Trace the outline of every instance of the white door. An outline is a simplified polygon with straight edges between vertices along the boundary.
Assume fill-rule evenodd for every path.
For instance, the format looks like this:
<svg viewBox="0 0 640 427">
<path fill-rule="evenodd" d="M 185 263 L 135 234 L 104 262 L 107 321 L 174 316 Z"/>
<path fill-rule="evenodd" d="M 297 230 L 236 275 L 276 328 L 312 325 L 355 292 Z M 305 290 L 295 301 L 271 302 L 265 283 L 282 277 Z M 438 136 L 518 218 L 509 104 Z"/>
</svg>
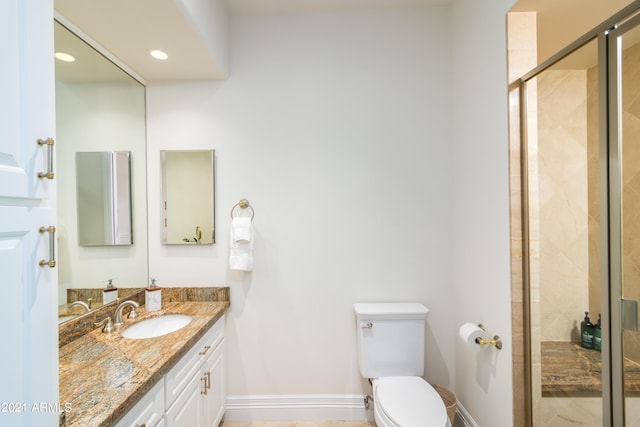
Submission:
<svg viewBox="0 0 640 427">
<path fill-rule="evenodd" d="M 53 45 L 53 9 L 52 0 L 1 0 L 0 5 L 0 51 L 2 55 L 2 64 L 0 73 L 0 196 L 11 197 L 48 198 L 55 189 L 54 179 L 38 178 L 38 173 L 46 174 L 52 161 L 53 147 L 47 144 L 39 145 L 37 140 L 46 141 L 54 136 L 55 124 L 55 115 Z"/>
<path fill-rule="evenodd" d="M 0 269 L 2 276 L 0 283 L 0 294 L 4 300 L 1 318 L 4 350 L 0 353 L 0 376 L 4 385 L 0 388 L 0 405 L 10 405 L 0 408 L 0 425 L 56 425 L 60 410 L 58 399 L 58 334 L 55 314 L 57 309 L 56 270 L 47 265 L 40 267 L 41 260 L 47 262 L 52 258 L 49 245 L 50 237 L 48 232 L 40 233 L 40 226 L 47 228 L 51 225 L 50 209 L 13 206 L 0 206 Z"/>
<path fill-rule="evenodd" d="M 38 172 L 47 175 L 55 147 L 45 144 L 41 147 L 36 141 L 55 137 L 53 48 L 53 0 L 0 0 L 0 53 L 3 57 L 0 72 L 0 290 L 3 302 L 0 318 L 3 348 L 0 354 L 0 376 L 3 384 L 0 389 L 0 426 L 57 426 L 62 402 L 58 402 L 57 268 L 49 266 L 49 261 L 55 258 L 55 235 L 45 231 L 55 224 L 56 210 L 55 181 L 46 177 L 38 179 Z M 45 265 L 39 266 L 41 259 Z"/>
</svg>

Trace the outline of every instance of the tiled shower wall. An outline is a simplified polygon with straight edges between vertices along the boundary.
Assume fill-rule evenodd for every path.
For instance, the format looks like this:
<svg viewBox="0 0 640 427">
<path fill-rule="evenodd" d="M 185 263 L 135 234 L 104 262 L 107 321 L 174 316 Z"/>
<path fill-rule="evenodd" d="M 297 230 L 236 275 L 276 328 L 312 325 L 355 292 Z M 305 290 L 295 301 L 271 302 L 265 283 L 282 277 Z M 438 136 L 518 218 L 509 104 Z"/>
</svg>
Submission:
<svg viewBox="0 0 640 427">
<path fill-rule="evenodd" d="M 587 72 L 580 70 L 549 70 L 542 73 L 537 80 L 538 118 L 538 192 L 540 259 L 540 317 L 531 321 L 539 323 L 540 341 L 579 341 L 580 322 L 585 312 L 589 310 L 589 236 L 587 170 Z"/>
</svg>

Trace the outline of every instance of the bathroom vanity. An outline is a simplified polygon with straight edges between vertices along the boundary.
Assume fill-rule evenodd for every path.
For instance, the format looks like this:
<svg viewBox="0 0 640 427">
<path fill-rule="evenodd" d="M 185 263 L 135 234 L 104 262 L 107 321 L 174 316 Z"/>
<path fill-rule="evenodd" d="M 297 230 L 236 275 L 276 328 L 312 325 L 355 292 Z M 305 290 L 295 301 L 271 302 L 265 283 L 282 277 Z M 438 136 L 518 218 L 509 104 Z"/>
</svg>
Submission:
<svg viewBox="0 0 640 427">
<path fill-rule="evenodd" d="M 163 310 L 147 314 L 143 306 L 138 309 L 138 319 L 126 319 L 123 329 L 103 334 L 100 327 L 60 347 L 60 402 L 66 413 L 66 426 L 147 426 L 180 427 L 217 426 L 224 413 L 224 340 L 225 314 L 229 306 L 229 301 L 209 302 L 163 302 Z M 137 339 L 123 338 L 122 333 L 128 325 L 166 314 L 185 314 L 193 318 L 188 324 L 177 331 L 153 338 Z"/>
</svg>

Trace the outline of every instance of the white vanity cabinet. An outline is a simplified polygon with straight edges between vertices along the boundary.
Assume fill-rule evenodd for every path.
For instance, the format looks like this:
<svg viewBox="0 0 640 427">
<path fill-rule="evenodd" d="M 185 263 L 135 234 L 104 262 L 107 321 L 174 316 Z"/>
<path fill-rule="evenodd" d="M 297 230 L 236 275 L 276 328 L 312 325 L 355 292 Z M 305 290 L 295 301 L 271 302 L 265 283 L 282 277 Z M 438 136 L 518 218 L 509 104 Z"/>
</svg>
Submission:
<svg viewBox="0 0 640 427">
<path fill-rule="evenodd" d="M 175 365 L 114 427 L 217 427 L 221 420 L 225 410 L 224 353 L 224 338 L 225 316 L 223 315 L 206 333 Z"/>
<path fill-rule="evenodd" d="M 224 329 L 225 319 L 223 315 L 214 325 L 198 342 L 165 376 L 166 414 L 166 427 L 209 427 L 218 425 L 224 413 L 225 405 L 224 392 L 225 388 L 224 373 Z"/>
<path fill-rule="evenodd" d="M 165 401 L 165 394 L 164 381 L 161 380 L 131 409 L 127 413 L 114 427 L 163 427 L 166 425 L 164 421 Z"/>
</svg>

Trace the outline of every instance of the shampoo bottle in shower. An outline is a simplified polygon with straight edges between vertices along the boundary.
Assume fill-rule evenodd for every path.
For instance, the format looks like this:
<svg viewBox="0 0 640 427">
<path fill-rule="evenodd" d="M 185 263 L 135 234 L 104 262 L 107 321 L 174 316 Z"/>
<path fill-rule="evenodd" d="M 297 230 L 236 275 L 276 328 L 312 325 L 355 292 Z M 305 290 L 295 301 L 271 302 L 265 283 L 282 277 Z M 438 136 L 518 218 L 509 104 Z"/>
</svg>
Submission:
<svg viewBox="0 0 640 427">
<path fill-rule="evenodd" d="M 585 317 L 581 324 L 581 347 L 588 349 L 594 349 L 593 344 L 594 326 L 591 322 L 589 317 L 588 312 L 585 312 Z"/>
<path fill-rule="evenodd" d="M 593 339 L 594 349 L 600 352 L 601 352 L 601 340 L 602 342 L 601 333 L 601 313 L 600 315 L 599 313 L 597 322 L 594 328 L 594 337 Z"/>
</svg>

